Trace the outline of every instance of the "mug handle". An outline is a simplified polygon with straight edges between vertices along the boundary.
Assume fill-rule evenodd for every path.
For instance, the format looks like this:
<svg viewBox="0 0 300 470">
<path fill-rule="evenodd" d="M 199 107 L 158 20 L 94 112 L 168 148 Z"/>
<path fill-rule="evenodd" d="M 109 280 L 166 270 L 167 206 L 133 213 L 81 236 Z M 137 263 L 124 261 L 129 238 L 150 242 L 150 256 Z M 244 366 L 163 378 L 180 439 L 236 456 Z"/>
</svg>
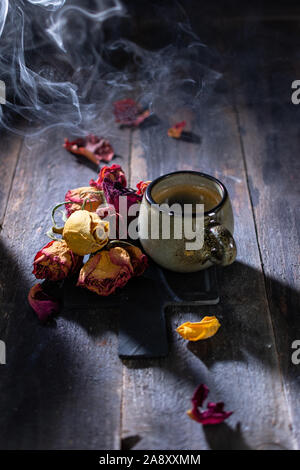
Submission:
<svg viewBox="0 0 300 470">
<path fill-rule="evenodd" d="M 208 227 L 208 240 L 210 247 L 210 252 L 211 254 L 209 258 L 212 263 L 220 265 L 225 266 L 229 265 L 233 263 L 235 259 L 237 254 L 237 250 L 235 241 L 229 230 L 224 226 L 216 223 Z"/>
</svg>

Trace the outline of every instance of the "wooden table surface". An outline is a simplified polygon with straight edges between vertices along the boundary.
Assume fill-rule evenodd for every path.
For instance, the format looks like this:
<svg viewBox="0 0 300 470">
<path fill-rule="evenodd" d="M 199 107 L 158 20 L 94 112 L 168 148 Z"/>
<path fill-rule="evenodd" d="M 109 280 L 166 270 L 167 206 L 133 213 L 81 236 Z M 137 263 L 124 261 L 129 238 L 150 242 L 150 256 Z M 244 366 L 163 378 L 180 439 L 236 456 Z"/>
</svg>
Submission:
<svg viewBox="0 0 300 470">
<path fill-rule="evenodd" d="M 67 310 L 47 327 L 41 325 L 27 304 L 27 293 L 35 281 L 31 272 L 34 255 L 47 240 L 44 234 L 50 225 L 49 209 L 63 198 L 68 189 L 86 185 L 96 172 L 61 148 L 66 131 L 54 129 L 38 137 L 24 138 L 5 131 L 0 132 L 1 180 L 0 195 L 1 249 L 0 286 L 1 298 L 0 339 L 6 342 L 7 365 L 0 365 L 0 448 L 7 449 L 294 449 L 300 446 L 300 410 L 299 405 L 300 367 L 291 362 L 292 342 L 300 338 L 299 289 L 299 118 L 300 108 L 291 103 L 291 82 L 299 77 L 299 53 L 295 42 L 299 34 L 299 22 L 291 22 L 285 33 L 280 32 L 275 21 L 266 25 L 249 22 L 246 36 L 241 35 L 234 21 L 224 22 L 219 49 L 226 59 L 224 70 L 213 91 L 199 108 L 184 106 L 167 109 L 168 97 L 163 95 L 155 111 L 158 120 L 153 124 L 136 130 L 118 129 L 111 114 L 106 115 L 111 141 L 118 156 L 112 163 L 122 164 L 133 186 L 141 179 L 152 179 L 164 173 L 182 169 L 193 169 L 211 174 L 222 180 L 228 188 L 233 205 L 238 256 L 234 264 L 219 271 L 220 301 L 218 306 L 168 308 L 167 321 L 170 349 L 168 357 L 155 360 L 120 360 L 117 354 L 119 311 L 115 306 Z M 203 381 L 211 390 L 210 399 L 224 401 L 227 409 L 235 413 L 220 426 L 204 427 L 188 418 L 186 414 L 194 388 Z M 184 321 L 198 321 L 207 314 L 217 316 L 222 325 L 217 335 L 210 339 L 189 344 L 176 333 L 175 328 Z M 167 138 L 166 130 L 170 124 L 184 118 L 187 122 L 187 128 L 200 138 L 198 142 L 185 142 Z M 235 37 L 234 45 L 227 40 L 229 29 Z"/>
</svg>

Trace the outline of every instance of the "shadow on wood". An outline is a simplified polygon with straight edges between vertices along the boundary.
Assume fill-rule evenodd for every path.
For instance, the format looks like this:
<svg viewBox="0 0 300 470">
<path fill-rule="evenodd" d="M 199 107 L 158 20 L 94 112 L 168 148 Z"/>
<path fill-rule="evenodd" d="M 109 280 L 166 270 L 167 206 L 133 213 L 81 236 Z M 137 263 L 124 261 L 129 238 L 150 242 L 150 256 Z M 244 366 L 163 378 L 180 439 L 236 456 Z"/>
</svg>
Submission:
<svg viewBox="0 0 300 470">
<path fill-rule="evenodd" d="M 248 445 L 244 439 L 241 429 L 241 424 L 238 422 L 234 430 L 224 422 L 218 425 L 210 426 L 203 426 L 203 430 L 208 444 L 211 450 L 252 450 Z"/>
</svg>

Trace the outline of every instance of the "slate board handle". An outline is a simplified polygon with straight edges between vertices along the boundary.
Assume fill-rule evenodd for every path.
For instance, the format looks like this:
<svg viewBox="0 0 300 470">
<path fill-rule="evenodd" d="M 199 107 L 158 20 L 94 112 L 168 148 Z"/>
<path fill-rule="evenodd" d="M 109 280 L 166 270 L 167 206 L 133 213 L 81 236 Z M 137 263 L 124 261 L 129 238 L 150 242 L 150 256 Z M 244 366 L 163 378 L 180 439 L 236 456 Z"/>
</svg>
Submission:
<svg viewBox="0 0 300 470">
<path fill-rule="evenodd" d="M 119 349 L 118 353 L 121 358 L 149 358 L 162 357 L 168 355 L 168 344 L 166 326 L 166 322 L 164 313 L 165 299 L 165 291 L 158 281 L 144 277 L 132 279 L 128 296 L 124 298 L 124 302 L 121 311 L 121 315 L 119 335 Z"/>
</svg>

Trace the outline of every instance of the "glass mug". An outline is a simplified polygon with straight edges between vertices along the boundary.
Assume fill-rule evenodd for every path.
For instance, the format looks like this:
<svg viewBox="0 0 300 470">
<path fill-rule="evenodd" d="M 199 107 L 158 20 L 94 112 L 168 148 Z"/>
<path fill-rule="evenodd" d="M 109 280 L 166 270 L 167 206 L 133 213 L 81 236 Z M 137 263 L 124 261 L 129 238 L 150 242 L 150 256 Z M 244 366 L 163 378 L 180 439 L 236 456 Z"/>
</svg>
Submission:
<svg viewBox="0 0 300 470">
<path fill-rule="evenodd" d="M 236 245 L 233 237 L 234 223 L 231 203 L 225 186 L 216 178 L 206 174 L 194 171 L 176 171 L 159 177 L 151 182 L 145 191 L 141 205 L 138 220 L 140 241 L 146 253 L 158 264 L 167 269 L 178 272 L 193 272 L 205 269 L 215 264 L 225 266 L 230 265 L 236 258 Z M 197 249 L 187 249 L 187 245 L 191 240 L 186 237 L 183 227 L 179 239 L 174 227 L 184 223 L 183 213 L 166 209 L 159 200 L 163 194 L 175 194 L 174 201 L 176 203 L 176 194 L 177 188 L 187 188 L 187 194 L 190 187 L 200 194 L 205 191 L 214 195 L 214 205 L 204 212 L 202 220 L 201 247 Z M 191 212 L 186 216 L 192 218 L 189 222 L 195 233 L 198 226 L 196 220 L 195 213 Z M 169 238 L 166 238 L 161 229 L 163 222 L 170 222 Z M 168 203 L 171 209 L 172 205 Z"/>
</svg>

